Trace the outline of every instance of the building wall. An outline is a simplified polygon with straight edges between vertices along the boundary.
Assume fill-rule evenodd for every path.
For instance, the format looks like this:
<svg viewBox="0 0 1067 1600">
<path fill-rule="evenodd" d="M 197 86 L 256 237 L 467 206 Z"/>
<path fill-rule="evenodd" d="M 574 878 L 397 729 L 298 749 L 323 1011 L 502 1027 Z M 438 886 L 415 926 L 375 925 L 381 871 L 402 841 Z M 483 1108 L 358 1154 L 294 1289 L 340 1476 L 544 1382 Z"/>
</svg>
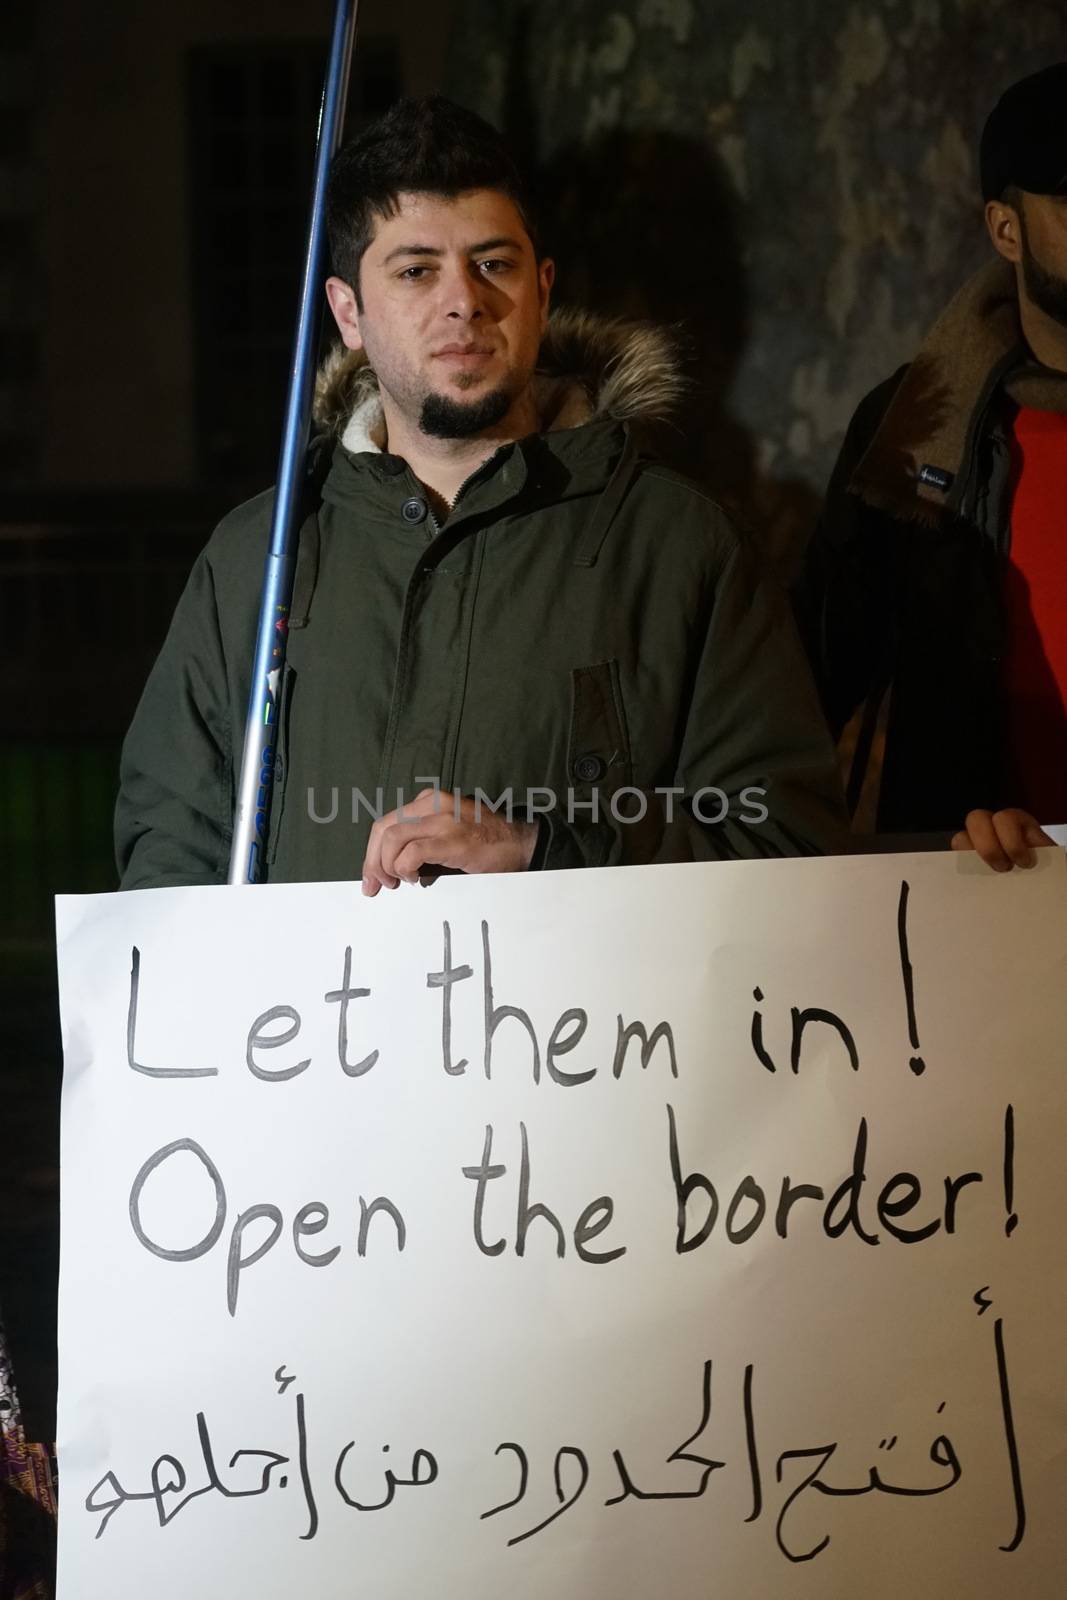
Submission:
<svg viewBox="0 0 1067 1600">
<path fill-rule="evenodd" d="M 702 431 L 689 460 L 784 542 L 811 517 L 856 400 L 908 357 L 952 291 L 985 257 L 974 151 L 984 114 L 1007 83 L 1067 53 L 1062 0 L 749 0 L 467 0 L 446 78 L 452 93 L 507 127 L 546 175 L 545 204 L 561 256 L 563 294 L 687 323 L 704 389 L 699 410 Z"/>
<path fill-rule="evenodd" d="M 33 94 L 39 51 L 40 20 L 36 0 L 9 0 L 8 8 L 0 14 L 0 478 L 33 474 L 39 463 L 43 372 L 40 187 L 41 174 L 40 115 Z"/>
<path fill-rule="evenodd" d="M 190 50 L 214 43 L 328 39 L 333 7 L 325 0 L 185 0 L 176 5 L 113 0 L 102 10 L 78 0 L 51 0 L 36 46 L 34 97 L 38 104 L 43 323 L 41 449 L 31 478 L 53 487 L 178 486 L 196 483 L 199 471 L 195 413 L 196 353 L 190 253 L 190 149 L 187 83 Z M 360 38 L 396 40 L 404 86 L 414 93 L 436 86 L 448 25 L 449 3 L 428 7 L 419 0 L 362 0 Z M 308 129 L 308 162 L 314 143 L 314 126 Z"/>
</svg>

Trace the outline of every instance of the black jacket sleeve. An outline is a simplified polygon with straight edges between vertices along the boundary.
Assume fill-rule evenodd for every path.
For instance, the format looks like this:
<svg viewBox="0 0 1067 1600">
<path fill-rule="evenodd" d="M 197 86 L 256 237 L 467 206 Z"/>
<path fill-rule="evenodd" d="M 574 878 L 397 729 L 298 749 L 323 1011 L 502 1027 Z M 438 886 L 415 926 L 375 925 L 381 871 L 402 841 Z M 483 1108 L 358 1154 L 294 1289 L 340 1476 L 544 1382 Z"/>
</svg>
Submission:
<svg viewBox="0 0 1067 1600">
<path fill-rule="evenodd" d="M 895 557 L 890 519 L 849 492 L 851 477 L 871 442 L 906 369 L 902 369 L 864 398 L 853 416 L 828 485 L 823 511 L 807 550 L 802 574 L 794 593 L 794 608 L 825 714 L 835 741 L 859 705 L 888 681 L 894 655 L 896 603 Z"/>
<path fill-rule="evenodd" d="M 149 677 L 122 750 L 115 822 L 116 853 L 122 888 L 226 882 L 232 821 L 233 790 L 228 683 L 212 569 L 207 551 L 198 558 L 176 610 L 165 642 Z"/>
</svg>

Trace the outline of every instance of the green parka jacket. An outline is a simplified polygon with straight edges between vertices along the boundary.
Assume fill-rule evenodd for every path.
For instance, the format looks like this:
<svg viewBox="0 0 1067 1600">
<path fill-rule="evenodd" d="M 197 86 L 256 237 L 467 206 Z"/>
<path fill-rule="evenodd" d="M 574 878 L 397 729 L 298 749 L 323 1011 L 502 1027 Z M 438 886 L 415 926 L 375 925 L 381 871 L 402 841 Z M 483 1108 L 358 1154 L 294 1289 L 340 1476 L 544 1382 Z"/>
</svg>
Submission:
<svg viewBox="0 0 1067 1600">
<path fill-rule="evenodd" d="M 442 527 L 406 462 L 381 450 L 381 412 L 372 374 L 347 353 L 324 369 L 316 399 L 319 421 L 339 432 L 317 507 L 302 532 L 280 709 L 267 871 L 272 882 L 358 879 L 374 809 L 390 810 L 436 780 L 447 790 L 513 798 L 516 815 L 542 814 L 535 866 L 546 868 L 808 853 L 837 848 L 841 815 L 832 747 L 786 605 L 767 583 L 722 511 L 695 485 L 639 455 L 633 427 L 674 399 L 679 381 L 663 334 L 558 312 L 546 337 L 537 384 L 545 431 L 502 448 L 467 481 Z M 271 502 L 268 492 L 225 517 L 196 563 L 124 744 L 116 825 L 122 887 L 225 882 Z"/>
</svg>

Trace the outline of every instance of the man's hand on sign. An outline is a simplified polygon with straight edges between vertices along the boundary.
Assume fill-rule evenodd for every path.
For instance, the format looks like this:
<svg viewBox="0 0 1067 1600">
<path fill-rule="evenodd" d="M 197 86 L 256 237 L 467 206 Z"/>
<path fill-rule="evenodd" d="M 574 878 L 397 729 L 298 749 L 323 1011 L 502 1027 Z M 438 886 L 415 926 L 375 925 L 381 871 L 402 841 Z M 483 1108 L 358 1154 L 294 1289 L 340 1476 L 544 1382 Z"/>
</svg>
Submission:
<svg viewBox="0 0 1067 1600">
<path fill-rule="evenodd" d="M 468 873 L 489 873 L 525 870 L 529 866 L 538 836 L 537 822 L 509 821 L 471 799 L 431 788 L 422 790 L 413 802 L 378 819 L 372 828 L 362 869 L 362 888 L 364 895 L 375 896 L 382 887 L 396 888 L 401 881 L 416 883 L 427 865 Z"/>
<path fill-rule="evenodd" d="M 1034 848 L 1055 844 L 1032 815 L 1018 808 L 1007 808 L 993 812 L 977 809 L 968 814 L 963 829 L 952 837 L 951 845 L 954 850 L 975 850 L 984 862 L 996 871 L 1010 871 L 1013 866 L 1032 867 L 1036 862 Z"/>
</svg>

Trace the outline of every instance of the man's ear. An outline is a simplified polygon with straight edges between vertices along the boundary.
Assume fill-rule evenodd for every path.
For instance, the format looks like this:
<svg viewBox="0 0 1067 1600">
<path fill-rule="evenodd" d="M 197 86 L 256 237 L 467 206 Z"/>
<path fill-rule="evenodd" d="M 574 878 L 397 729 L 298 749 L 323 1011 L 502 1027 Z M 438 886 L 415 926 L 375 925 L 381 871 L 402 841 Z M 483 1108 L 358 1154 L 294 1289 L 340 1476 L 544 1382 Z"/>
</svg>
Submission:
<svg viewBox="0 0 1067 1600">
<path fill-rule="evenodd" d="M 363 346 L 359 325 L 359 313 L 353 289 L 343 280 L 337 277 L 331 277 L 326 280 L 325 289 L 326 295 L 343 343 L 348 349 L 361 350 Z"/>
<path fill-rule="evenodd" d="M 1005 260 L 1014 263 L 1021 261 L 1023 255 L 1021 222 L 1019 213 L 1016 208 L 1002 201 L 989 201 L 984 209 L 987 229 L 994 247 Z"/>
<path fill-rule="evenodd" d="M 554 262 L 550 257 L 545 257 L 538 263 L 539 295 L 541 311 L 542 326 L 547 322 L 550 294 L 555 279 L 555 267 Z"/>
</svg>

